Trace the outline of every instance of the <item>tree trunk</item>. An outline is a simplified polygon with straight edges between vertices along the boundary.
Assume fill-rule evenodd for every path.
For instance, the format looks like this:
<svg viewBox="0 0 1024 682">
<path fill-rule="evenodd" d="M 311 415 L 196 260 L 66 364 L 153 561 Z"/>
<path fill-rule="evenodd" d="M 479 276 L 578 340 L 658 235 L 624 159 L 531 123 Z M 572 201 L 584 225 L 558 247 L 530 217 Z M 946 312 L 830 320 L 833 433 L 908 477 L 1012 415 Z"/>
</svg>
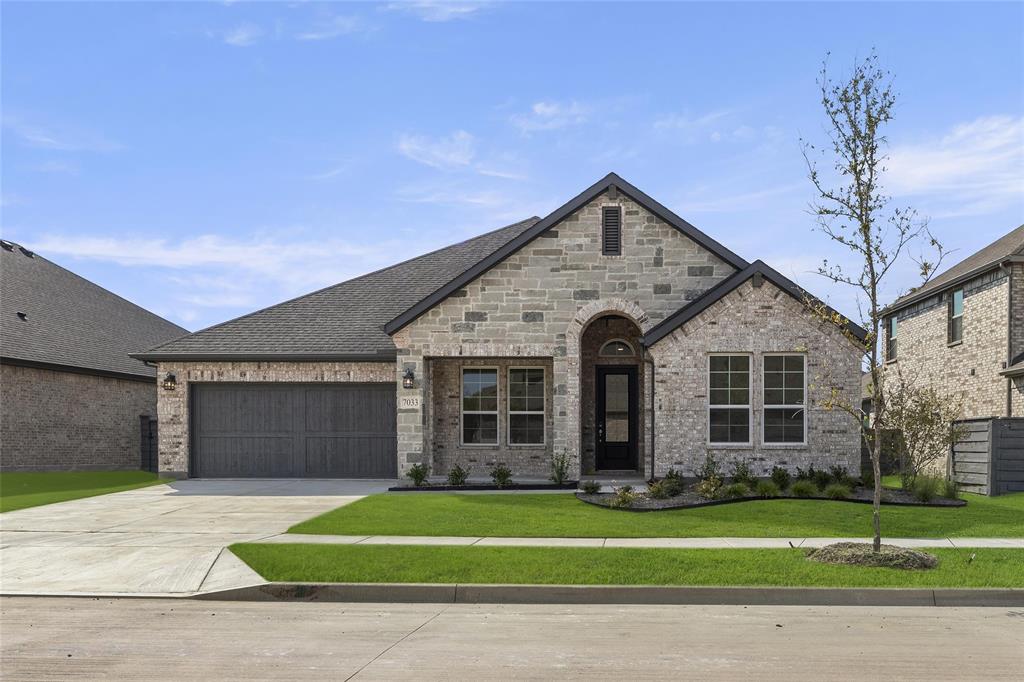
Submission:
<svg viewBox="0 0 1024 682">
<path fill-rule="evenodd" d="M 872 427 L 874 435 L 871 454 L 874 482 L 872 509 L 872 517 L 874 534 L 873 547 L 874 552 L 880 552 L 881 539 L 880 522 L 880 508 L 882 485 L 881 465 L 882 435 L 881 421 L 878 417 L 877 406 L 876 408 L 875 421 Z M 880 403 L 880 399 L 876 396 L 876 406 Z M 876 394 L 880 392 L 876 389 Z"/>
</svg>

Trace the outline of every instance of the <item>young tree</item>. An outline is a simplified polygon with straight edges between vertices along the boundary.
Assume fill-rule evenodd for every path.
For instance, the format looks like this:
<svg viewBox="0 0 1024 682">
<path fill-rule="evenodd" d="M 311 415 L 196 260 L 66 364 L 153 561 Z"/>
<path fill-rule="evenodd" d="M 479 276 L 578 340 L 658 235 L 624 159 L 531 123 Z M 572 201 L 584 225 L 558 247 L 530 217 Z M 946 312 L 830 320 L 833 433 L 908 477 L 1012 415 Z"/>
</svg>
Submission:
<svg viewBox="0 0 1024 682">
<path fill-rule="evenodd" d="M 856 264 L 851 268 L 824 260 L 818 274 L 834 282 L 852 287 L 856 290 L 863 326 L 868 332 L 864 345 L 865 361 L 870 369 L 873 392 L 873 420 L 859 419 L 865 441 L 870 447 L 874 482 L 873 510 L 874 550 L 879 552 L 881 541 L 880 512 L 881 490 L 880 456 L 886 413 L 884 375 L 879 366 L 879 340 L 883 317 L 882 285 L 894 266 L 906 255 L 912 242 L 921 238 L 938 254 L 937 260 L 913 259 L 919 267 L 923 281 L 927 281 L 943 257 L 942 247 L 928 231 L 927 222 L 919 219 L 913 209 L 890 206 L 890 198 L 883 193 L 881 182 L 885 167 L 887 140 L 882 129 L 891 120 L 896 99 L 889 73 L 883 70 L 874 51 L 865 59 L 856 61 L 849 76 L 838 82 L 829 78 L 827 57 L 820 73 L 821 102 L 826 116 L 828 143 L 819 147 L 802 140 L 804 156 L 817 196 L 811 207 L 820 231 L 850 251 Z M 825 405 L 842 408 L 855 415 L 861 415 L 860 405 Z M 827 159 L 834 173 L 822 173 L 818 159 Z"/>
</svg>

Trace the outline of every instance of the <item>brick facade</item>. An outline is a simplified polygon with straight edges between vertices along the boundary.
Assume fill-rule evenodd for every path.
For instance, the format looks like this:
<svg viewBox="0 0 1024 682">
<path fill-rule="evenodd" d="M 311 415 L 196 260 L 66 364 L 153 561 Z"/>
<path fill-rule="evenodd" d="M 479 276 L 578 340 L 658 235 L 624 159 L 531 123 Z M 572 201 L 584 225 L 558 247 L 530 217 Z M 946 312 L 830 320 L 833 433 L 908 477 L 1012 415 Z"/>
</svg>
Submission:
<svg viewBox="0 0 1024 682">
<path fill-rule="evenodd" d="M 140 415 L 155 416 L 157 399 L 155 381 L 138 381 L 87 374 L 2 364 L 0 368 L 0 441 L 2 445 L 1 470 L 136 469 L 140 468 Z"/>
</svg>

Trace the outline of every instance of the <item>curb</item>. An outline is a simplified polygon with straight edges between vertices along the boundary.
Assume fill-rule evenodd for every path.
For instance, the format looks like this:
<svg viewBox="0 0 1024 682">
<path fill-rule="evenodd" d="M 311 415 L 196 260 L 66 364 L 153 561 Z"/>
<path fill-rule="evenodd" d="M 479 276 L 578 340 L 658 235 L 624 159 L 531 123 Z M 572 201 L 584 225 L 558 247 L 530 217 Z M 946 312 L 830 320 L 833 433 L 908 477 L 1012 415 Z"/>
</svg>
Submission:
<svg viewBox="0 0 1024 682">
<path fill-rule="evenodd" d="M 196 599 L 236 601 L 292 601 L 479 604 L 609 604 L 856 606 L 1024 607 L 1024 589 L 990 589 L 804 588 L 647 586 L 561 585 L 330 583 L 299 583 L 274 582 L 261 585 L 195 594 Z"/>
</svg>

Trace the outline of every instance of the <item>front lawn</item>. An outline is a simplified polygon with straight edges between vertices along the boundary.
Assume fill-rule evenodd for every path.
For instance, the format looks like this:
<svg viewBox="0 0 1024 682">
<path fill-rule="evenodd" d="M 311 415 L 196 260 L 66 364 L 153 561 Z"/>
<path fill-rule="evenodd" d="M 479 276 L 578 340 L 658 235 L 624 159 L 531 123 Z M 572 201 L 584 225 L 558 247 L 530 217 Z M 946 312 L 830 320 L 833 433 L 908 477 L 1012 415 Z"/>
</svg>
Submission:
<svg viewBox="0 0 1024 682">
<path fill-rule="evenodd" d="M 662 549 L 398 546 L 283 544 L 233 544 L 232 551 L 267 580 L 298 582 L 546 584 L 579 585 L 807 586 L 832 587 L 1024 587 L 1024 549 L 982 549 L 959 552 L 953 549 L 927 550 L 940 557 L 939 567 L 925 572 L 822 564 L 806 560 L 803 550 L 747 549 Z M 967 561 L 972 552 L 977 556 L 971 564 Z"/>
<path fill-rule="evenodd" d="M 83 471 L 79 472 L 10 472 L 0 473 L 0 512 L 4 512 L 53 503 L 144 487 L 164 482 L 156 474 L 140 471 Z"/>
<path fill-rule="evenodd" d="M 642 513 L 612 510 L 585 504 L 570 494 L 486 494 L 399 493 L 374 495 L 293 526 L 288 532 L 311 534 L 536 537 L 871 537 L 871 505 L 817 500 L 764 500 L 700 508 Z M 1024 537 L 1024 493 L 991 498 L 969 494 L 966 508 L 882 507 L 882 526 L 884 537 Z"/>
</svg>

